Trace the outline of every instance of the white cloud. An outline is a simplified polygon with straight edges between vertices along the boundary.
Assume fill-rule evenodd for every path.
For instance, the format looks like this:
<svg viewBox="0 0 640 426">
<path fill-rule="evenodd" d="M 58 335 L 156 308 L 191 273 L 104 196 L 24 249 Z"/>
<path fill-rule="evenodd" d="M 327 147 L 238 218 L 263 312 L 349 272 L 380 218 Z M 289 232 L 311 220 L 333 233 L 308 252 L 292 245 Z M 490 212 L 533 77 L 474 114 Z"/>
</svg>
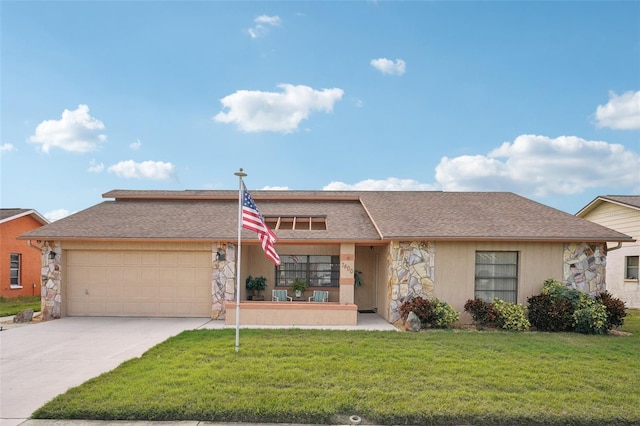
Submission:
<svg viewBox="0 0 640 426">
<path fill-rule="evenodd" d="M 44 217 L 51 222 L 61 219 L 68 216 L 72 213 L 65 209 L 58 209 L 44 213 Z"/>
<path fill-rule="evenodd" d="M 281 19 L 277 16 L 273 16 L 261 15 L 254 19 L 255 26 L 247 30 L 251 38 L 255 39 L 266 36 L 269 32 L 269 27 L 276 27 L 280 25 Z"/>
<path fill-rule="evenodd" d="M 297 129 L 301 121 L 307 119 L 311 111 L 332 112 L 334 103 L 342 98 L 344 91 L 338 88 L 315 90 L 310 87 L 302 85 L 280 84 L 279 88 L 283 89 L 283 93 L 240 90 L 221 99 L 222 106 L 229 111 L 218 113 L 213 119 L 218 122 L 225 123 L 235 123 L 240 130 L 246 132 L 259 132 L 266 131 L 290 133 Z"/>
<path fill-rule="evenodd" d="M 640 129 L 640 91 L 635 92 L 629 91 L 619 96 L 613 92 L 609 92 L 609 102 L 605 105 L 598 105 L 595 115 L 597 120 L 596 127 L 607 127 L 620 130 L 627 130 Z"/>
<path fill-rule="evenodd" d="M 97 173 L 101 173 L 104 169 L 104 164 L 102 163 L 97 163 L 95 159 L 92 159 L 89 166 L 87 170 L 88 172 Z"/>
<path fill-rule="evenodd" d="M 60 120 L 46 120 L 42 122 L 36 127 L 35 134 L 29 138 L 29 142 L 41 144 L 43 152 L 48 153 L 51 148 L 55 147 L 72 152 L 88 152 L 97 149 L 98 145 L 106 140 L 107 136 L 101 132 L 106 128 L 103 123 L 89 114 L 89 107 L 86 105 L 79 105 L 77 109 L 72 111 L 65 109 Z"/>
<path fill-rule="evenodd" d="M 464 156 L 452 158 L 443 157 L 436 168 L 436 179 L 445 191 L 487 191 L 492 190 L 511 191 L 530 196 L 542 196 L 579 194 L 591 188 L 605 187 L 630 188 L 639 189 L 640 175 L 640 154 L 628 150 L 622 145 L 596 141 L 589 141 L 573 136 L 564 136 L 553 139 L 544 136 L 530 135 L 520 135 L 512 143 L 506 142 L 486 155 Z"/>
<path fill-rule="evenodd" d="M 136 142 L 131 143 L 129 146 L 130 149 L 135 151 L 139 150 L 142 144 L 142 142 L 137 137 Z"/>
<path fill-rule="evenodd" d="M 375 68 L 384 74 L 395 75 L 399 76 L 405 74 L 406 65 L 404 60 L 400 59 L 396 59 L 395 62 L 386 58 L 378 58 L 370 61 L 370 64 Z"/>
<path fill-rule="evenodd" d="M 7 143 L 0 145 L 0 152 L 10 152 L 15 150 L 15 149 L 14 145 Z"/>
<path fill-rule="evenodd" d="M 435 185 L 422 183 L 412 179 L 401 179 L 393 177 L 382 180 L 369 179 L 358 182 L 354 184 L 349 184 L 341 182 L 332 182 L 322 188 L 323 190 L 346 191 L 352 190 L 365 191 L 369 190 L 384 191 L 411 191 L 415 190 L 426 191 L 437 189 Z"/>
<path fill-rule="evenodd" d="M 108 168 L 108 173 L 113 173 L 120 177 L 140 179 L 163 180 L 168 180 L 175 177 L 175 166 L 172 164 L 167 162 L 153 161 L 146 161 L 139 163 L 137 163 L 132 160 L 125 161 L 122 161 Z"/>
<path fill-rule="evenodd" d="M 286 186 L 266 186 L 261 189 L 263 190 L 288 190 L 290 189 Z"/>
</svg>

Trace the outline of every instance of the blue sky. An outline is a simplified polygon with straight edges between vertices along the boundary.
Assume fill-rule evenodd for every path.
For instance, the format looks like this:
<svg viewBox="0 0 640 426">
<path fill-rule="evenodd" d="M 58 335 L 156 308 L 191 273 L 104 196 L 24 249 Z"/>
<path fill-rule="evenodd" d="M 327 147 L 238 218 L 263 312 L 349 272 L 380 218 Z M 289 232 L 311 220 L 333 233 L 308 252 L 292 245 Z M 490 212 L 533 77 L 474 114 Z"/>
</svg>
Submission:
<svg viewBox="0 0 640 426">
<path fill-rule="evenodd" d="M 573 214 L 600 194 L 640 194 L 640 2 L 465 2 L 121 1 L 0 1 L 1 70 L 0 129 L 1 207 L 33 208 L 53 220 L 102 202 L 102 194 L 113 189 L 237 189 L 235 173 L 241 166 L 248 174 L 244 181 L 250 190 L 268 188 L 304 190 L 362 189 L 474 191 L 510 191 Z"/>
</svg>

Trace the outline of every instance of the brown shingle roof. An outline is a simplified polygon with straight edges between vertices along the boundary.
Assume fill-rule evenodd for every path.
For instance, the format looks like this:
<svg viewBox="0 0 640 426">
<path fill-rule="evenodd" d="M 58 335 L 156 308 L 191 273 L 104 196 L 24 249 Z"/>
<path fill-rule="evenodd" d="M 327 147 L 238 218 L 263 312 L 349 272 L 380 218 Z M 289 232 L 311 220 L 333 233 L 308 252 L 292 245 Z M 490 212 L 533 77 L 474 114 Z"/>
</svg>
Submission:
<svg viewBox="0 0 640 426">
<path fill-rule="evenodd" d="M 632 241 L 630 237 L 602 226 L 510 193 L 502 192 L 321 191 L 250 191 L 262 214 L 266 216 L 308 216 L 325 215 L 327 222 L 327 231 L 277 230 L 280 242 L 328 241 L 374 241 L 407 239 L 557 241 Z M 108 201 L 23 235 L 25 239 L 167 239 L 190 240 L 233 240 L 237 237 L 238 191 L 137 191 L 115 190 L 102 195 L 117 201 Z M 243 239 L 256 239 L 254 232 L 243 231 Z"/>
</svg>

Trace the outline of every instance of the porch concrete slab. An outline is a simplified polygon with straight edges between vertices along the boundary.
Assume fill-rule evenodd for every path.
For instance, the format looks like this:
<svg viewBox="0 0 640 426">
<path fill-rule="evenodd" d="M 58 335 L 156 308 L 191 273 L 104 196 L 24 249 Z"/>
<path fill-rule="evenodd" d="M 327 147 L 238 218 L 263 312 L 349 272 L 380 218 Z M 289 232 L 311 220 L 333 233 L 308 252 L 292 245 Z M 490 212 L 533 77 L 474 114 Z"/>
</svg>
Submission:
<svg viewBox="0 0 640 426">
<path fill-rule="evenodd" d="M 37 409 L 56 396 L 90 379 L 113 369 L 126 360 L 141 356 L 148 349 L 185 330 L 196 329 L 210 322 L 210 318 L 143 318 L 121 317 L 67 317 L 61 319 L 6 329 L 0 332 L 0 426 L 11 426 L 21 419 L 26 420 Z"/>
</svg>

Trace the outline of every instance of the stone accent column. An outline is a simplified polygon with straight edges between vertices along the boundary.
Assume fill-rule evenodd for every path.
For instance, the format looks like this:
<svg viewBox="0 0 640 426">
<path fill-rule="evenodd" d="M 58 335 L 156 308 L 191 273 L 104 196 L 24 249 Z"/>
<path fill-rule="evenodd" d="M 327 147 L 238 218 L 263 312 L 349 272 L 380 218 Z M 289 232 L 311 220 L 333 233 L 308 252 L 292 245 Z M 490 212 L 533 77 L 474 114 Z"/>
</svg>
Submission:
<svg viewBox="0 0 640 426">
<path fill-rule="evenodd" d="M 389 274 L 388 291 L 389 303 L 389 320 L 393 323 L 400 319 L 399 308 L 404 301 L 416 297 L 433 298 L 435 269 L 435 249 L 432 242 L 394 242 L 389 245 L 389 253 L 387 259 L 387 263 Z"/>
<path fill-rule="evenodd" d="M 339 283 L 340 285 L 339 300 L 341 304 L 354 304 L 354 273 L 355 269 L 354 265 L 355 259 L 355 244 L 351 243 L 343 243 L 340 247 L 340 274 Z"/>
<path fill-rule="evenodd" d="M 225 319 L 226 315 L 225 302 L 235 300 L 236 280 L 236 257 L 235 244 L 231 243 L 214 243 L 212 246 L 212 300 L 211 319 Z"/>
<path fill-rule="evenodd" d="M 570 243 L 564 245 L 563 263 L 563 277 L 565 284 L 569 287 L 583 291 L 593 295 L 602 292 L 606 290 L 606 243 Z"/>
<path fill-rule="evenodd" d="M 51 320 L 60 318 L 62 310 L 61 308 L 62 300 L 61 290 L 62 276 L 61 270 L 62 258 L 62 252 L 60 244 L 52 241 L 48 241 L 43 244 L 41 255 L 41 310 L 42 320 Z"/>
</svg>

